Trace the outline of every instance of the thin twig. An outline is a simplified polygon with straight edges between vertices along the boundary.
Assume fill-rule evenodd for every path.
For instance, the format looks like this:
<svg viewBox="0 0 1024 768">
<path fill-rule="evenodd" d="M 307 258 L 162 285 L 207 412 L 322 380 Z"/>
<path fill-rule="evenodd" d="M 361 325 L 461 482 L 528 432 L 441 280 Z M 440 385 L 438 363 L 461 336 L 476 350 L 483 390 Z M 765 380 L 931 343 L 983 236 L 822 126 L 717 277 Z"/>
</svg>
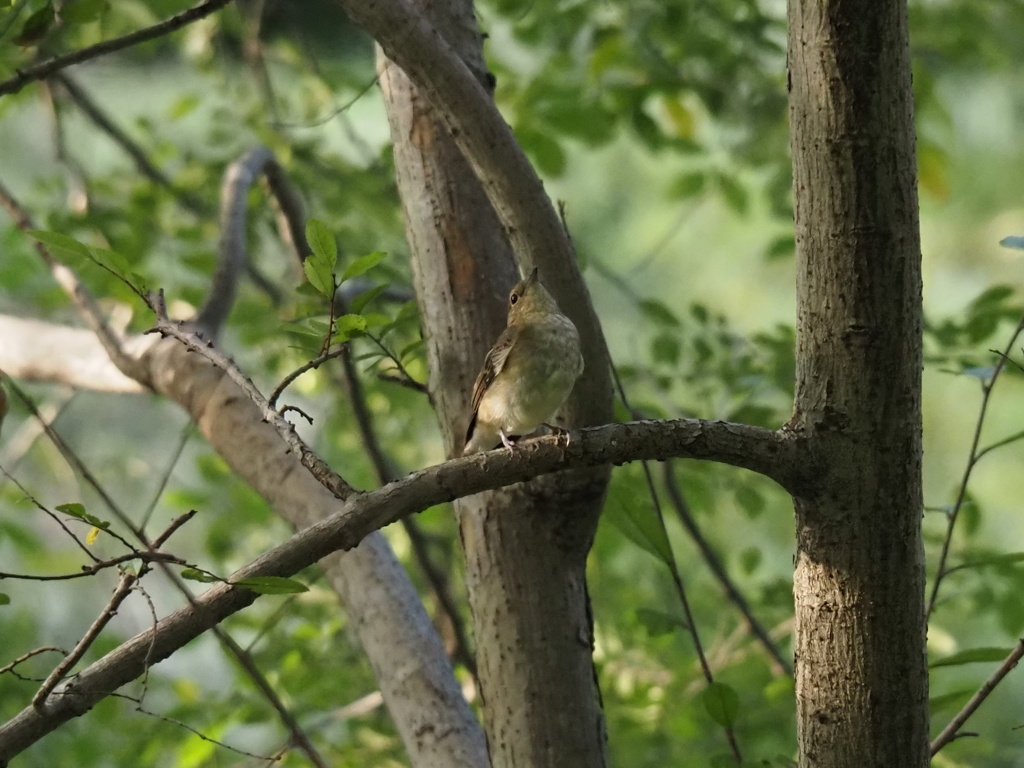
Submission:
<svg viewBox="0 0 1024 768">
<path fill-rule="evenodd" d="M 66 54 L 54 57 L 21 70 L 16 70 L 16 75 L 0 83 L 0 95 L 16 93 L 29 83 L 46 78 L 65 68 L 166 35 L 215 12 L 228 4 L 232 0 L 206 0 L 197 5 L 149 27 Z"/>
<path fill-rule="evenodd" d="M 10 672 L 14 672 L 14 670 L 18 665 L 37 655 L 48 652 L 56 652 L 65 656 L 69 655 L 67 651 L 57 646 L 43 646 L 23 654 L 8 664 L 0 668 L 0 675 Z M 19 678 L 21 676 L 15 673 Z"/>
<path fill-rule="evenodd" d="M 687 627 L 692 639 L 705 680 L 710 685 L 714 683 L 713 673 L 707 660 L 678 566 L 671 552 L 671 546 L 669 543 L 670 557 L 667 563 L 675 589 L 683 611 Z M 649 462 L 645 460 L 640 461 L 650 496 L 660 527 L 667 537 L 667 531 L 662 508 L 649 466 Z M 732 725 L 724 725 L 723 730 L 737 765 L 743 765 L 742 755 Z M 608 361 L 617 392 L 624 406 L 632 412 L 623 384 L 614 363 L 609 356 Z"/>
<path fill-rule="evenodd" d="M 134 585 L 142 573 L 141 569 L 139 574 L 126 571 L 122 572 L 120 580 L 105 608 L 90 626 L 82 638 L 65 658 L 48 676 L 32 699 L 33 707 L 41 708 L 46 699 L 60 681 L 81 658 L 96 639 L 102 630 L 116 614 L 120 606 L 130 593 Z"/>
<path fill-rule="evenodd" d="M 51 575 L 43 575 L 23 574 L 0 571 L 0 580 L 7 579 L 34 581 L 64 581 L 93 576 L 102 571 L 136 560 L 147 562 L 161 562 L 188 565 L 186 560 L 170 553 L 155 551 L 143 551 L 135 550 L 129 553 L 100 561 L 88 566 L 82 566 L 81 570 L 65 574 Z"/>
<path fill-rule="evenodd" d="M 175 338 L 193 352 L 197 352 L 218 368 L 225 372 L 246 394 L 259 409 L 263 418 L 273 425 L 291 448 L 295 450 L 301 462 L 321 484 L 339 499 L 344 500 L 356 492 L 341 476 L 336 473 L 299 438 L 293 425 L 274 409 L 263 395 L 236 365 L 213 347 L 212 343 L 203 343 L 194 331 L 187 330 L 184 324 L 173 322 L 168 319 L 162 292 L 148 296 L 147 301 L 157 316 L 157 323 L 151 332 Z"/>
<path fill-rule="evenodd" d="M 754 614 L 746 599 L 733 582 L 719 556 L 701 531 L 677 482 L 671 461 L 663 462 L 664 473 L 664 482 L 670 503 L 676 511 L 680 521 L 700 551 L 704 560 L 730 600 L 742 614 L 749 628 L 773 661 L 778 672 L 789 676 L 793 675 L 792 666 L 783 656 L 780 650 L 764 627 Z"/>
<path fill-rule="evenodd" d="M 44 422 L 32 403 L 19 392 L 25 405 L 42 424 L 47 435 L 72 467 L 100 497 L 111 512 L 128 528 L 147 551 L 139 554 L 150 555 L 171 535 L 196 514 L 194 510 L 175 518 L 155 540 L 149 541 L 144 532 L 144 526 L 134 526 L 125 512 L 120 508 L 74 451 L 50 425 Z M 317 768 L 325 768 L 326 764 L 293 715 L 258 668 L 248 652 L 243 649 L 219 626 L 214 626 L 211 631 L 250 677 L 280 718 L 291 735 L 292 740 Z M 187 564 L 181 561 L 150 556 L 151 560 L 156 563 L 190 604 L 196 606 L 195 596 L 176 572 L 168 567 L 169 563 Z M 162 493 L 174 465 L 181 456 L 180 447 L 185 443 L 182 439 L 164 476 L 164 481 L 160 483 L 148 510 L 155 508 L 157 500 Z M 154 635 L 145 665 L 144 678 L 148 675 Z M 207 571 L 191 566 L 208 575 L 213 575 Z"/>
<path fill-rule="evenodd" d="M 113 363 L 123 373 L 146 387 L 150 386 L 147 369 L 139 361 L 127 353 L 123 347 L 121 338 L 112 330 L 95 299 L 73 271 L 58 261 L 40 241 L 33 241 L 33 246 L 65 293 L 71 298 L 84 322 L 94 332 Z M 0 181 L 0 205 L 8 211 L 18 229 L 25 232 L 35 229 L 30 217 L 6 187 Z M 126 282 L 132 290 L 139 291 Z"/>
<path fill-rule="evenodd" d="M 272 408 L 276 408 L 277 401 L 287 387 L 303 374 L 311 370 L 318 368 L 325 363 L 346 353 L 344 347 L 321 355 L 300 366 L 286 376 L 274 390 L 268 399 L 268 403 Z"/>
<path fill-rule="evenodd" d="M 1007 674 L 1014 669 L 1024 655 L 1024 639 L 1021 639 L 1013 650 L 994 673 L 985 682 L 960 711 L 930 744 L 930 755 L 933 756 L 947 744 L 958 737 L 960 729 L 970 717 L 988 697 Z"/>
<path fill-rule="evenodd" d="M 989 378 L 982 382 L 982 400 L 972 439 L 968 458 L 953 507 L 949 513 L 946 533 L 943 540 L 941 551 L 926 610 L 926 621 L 931 615 L 937 602 L 940 586 L 948 573 L 947 562 L 955 526 L 961 509 L 964 503 L 972 473 L 979 460 L 990 448 L 979 453 L 979 446 L 981 435 L 993 389 L 1001 373 L 1004 369 L 1010 352 L 1024 329 L 1024 317 L 1016 327 L 1009 342 L 1000 354 Z"/>
<path fill-rule="evenodd" d="M 240 755 L 260 760 L 275 762 L 277 761 L 269 757 L 253 753 L 237 748 L 206 735 L 194 727 L 182 721 L 145 709 L 142 705 L 142 700 L 125 694 L 115 692 L 109 695 L 132 702 L 136 705 L 135 710 L 141 713 L 166 723 L 180 727 L 190 732 L 202 740 L 223 748 Z"/>
</svg>

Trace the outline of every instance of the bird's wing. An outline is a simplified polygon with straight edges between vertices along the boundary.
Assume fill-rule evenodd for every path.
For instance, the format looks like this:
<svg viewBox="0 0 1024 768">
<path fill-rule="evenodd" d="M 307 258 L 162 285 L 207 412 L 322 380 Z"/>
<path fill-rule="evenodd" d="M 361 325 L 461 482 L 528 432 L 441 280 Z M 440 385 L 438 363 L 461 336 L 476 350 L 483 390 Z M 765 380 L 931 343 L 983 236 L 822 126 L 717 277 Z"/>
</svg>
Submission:
<svg viewBox="0 0 1024 768">
<path fill-rule="evenodd" d="M 484 394 L 492 382 L 502 370 L 518 337 L 520 328 L 516 326 L 508 326 L 502 333 L 486 357 L 482 368 L 475 382 L 472 395 L 472 410 L 475 415 Z"/>
</svg>

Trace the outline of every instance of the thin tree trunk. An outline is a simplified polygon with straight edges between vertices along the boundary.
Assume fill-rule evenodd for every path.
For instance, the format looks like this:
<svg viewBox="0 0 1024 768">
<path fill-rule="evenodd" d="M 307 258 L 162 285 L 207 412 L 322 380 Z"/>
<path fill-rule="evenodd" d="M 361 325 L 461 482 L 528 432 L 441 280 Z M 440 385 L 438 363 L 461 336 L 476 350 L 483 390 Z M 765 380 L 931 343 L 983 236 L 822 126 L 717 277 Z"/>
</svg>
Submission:
<svg viewBox="0 0 1024 768">
<path fill-rule="evenodd" d="M 927 690 L 923 596 L 920 382 L 921 356 L 921 288 L 913 114 L 905 0 L 878 0 L 869 4 L 847 0 L 791 0 L 789 8 L 790 109 L 794 171 L 798 275 L 798 350 L 796 411 L 791 426 L 808 440 L 829 469 L 819 483 L 800 489 L 795 497 L 798 553 L 794 587 L 796 606 L 796 681 L 800 766 L 918 768 L 928 765 Z"/>
<path fill-rule="evenodd" d="M 456 506 L 466 557 L 466 576 L 477 648 L 477 660 L 491 760 L 495 768 L 584 768 L 606 764 L 604 724 L 591 656 L 593 633 L 585 582 L 585 563 L 606 489 L 607 470 L 565 473 L 459 501 Z M 432 108 L 396 65 L 382 58 L 382 82 L 395 148 L 396 164 L 431 370 L 430 389 L 450 455 L 461 448 L 467 423 L 470 390 L 486 353 L 504 325 L 508 291 L 519 277 L 505 232 L 482 187 Z M 483 84 L 488 81 L 471 3 L 462 0 L 428 3 L 423 9 Z M 577 397 L 570 410 L 575 424 L 607 422 L 611 411 L 602 337 L 591 314 L 588 323 L 577 320 L 589 349 L 590 397 Z M 573 275 L 575 295 L 555 294 L 570 313 L 588 299 L 575 265 L 551 265 L 553 275 Z"/>
</svg>

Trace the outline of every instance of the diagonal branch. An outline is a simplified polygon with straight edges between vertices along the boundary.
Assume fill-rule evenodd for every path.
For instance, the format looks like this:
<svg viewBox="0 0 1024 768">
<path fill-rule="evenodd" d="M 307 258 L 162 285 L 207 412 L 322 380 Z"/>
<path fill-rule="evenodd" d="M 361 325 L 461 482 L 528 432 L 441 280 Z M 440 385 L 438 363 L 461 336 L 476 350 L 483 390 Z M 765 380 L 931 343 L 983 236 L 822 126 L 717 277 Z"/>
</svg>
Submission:
<svg viewBox="0 0 1024 768">
<path fill-rule="evenodd" d="M 561 435 L 527 440 L 514 450 L 503 449 L 456 459 L 417 472 L 377 490 L 351 496 L 337 512 L 290 537 L 229 577 L 232 583 L 255 576 L 290 576 L 337 550 L 354 548 L 370 532 L 434 505 L 565 469 L 623 463 L 640 459 L 658 460 L 681 457 L 716 460 L 761 472 L 786 485 L 807 480 L 800 475 L 814 473 L 814 464 L 803 442 L 786 433 L 732 423 L 697 420 L 668 420 L 606 425 L 570 433 L 569 446 Z M 102 698 L 143 673 L 147 665 L 163 659 L 228 616 L 253 603 L 257 594 L 229 583 L 215 586 L 150 630 L 144 631 L 81 672 L 70 686 L 59 689 L 39 708 L 28 707 L 0 728 L 0 765 L 66 721 L 85 712 Z"/>
<path fill-rule="evenodd" d="M 197 5 L 149 27 L 66 54 L 54 57 L 17 71 L 16 75 L 0 83 L 0 95 L 16 93 L 29 83 L 46 78 L 67 67 L 77 64 L 151 40 L 164 36 L 213 13 L 228 4 L 232 0 L 206 0 Z"/>
</svg>

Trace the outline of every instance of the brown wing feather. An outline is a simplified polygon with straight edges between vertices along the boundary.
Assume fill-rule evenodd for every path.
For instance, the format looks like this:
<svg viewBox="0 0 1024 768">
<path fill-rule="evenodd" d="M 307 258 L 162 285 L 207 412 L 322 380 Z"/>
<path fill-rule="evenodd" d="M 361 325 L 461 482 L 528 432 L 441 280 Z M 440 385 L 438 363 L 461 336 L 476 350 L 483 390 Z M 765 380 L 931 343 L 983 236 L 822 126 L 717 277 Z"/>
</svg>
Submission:
<svg viewBox="0 0 1024 768">
<path fill-rule="evenodd" d="M 510 326 L 505 329 L 487 355 L 482 368 L 474 384 L 471 402 L 472 414 L 467 431 L 466 441 L 471 439 L 476 422 L 480 402 L 491 383 L 502 370 L 518 335 L 519 327 Z"/>
</svg>

